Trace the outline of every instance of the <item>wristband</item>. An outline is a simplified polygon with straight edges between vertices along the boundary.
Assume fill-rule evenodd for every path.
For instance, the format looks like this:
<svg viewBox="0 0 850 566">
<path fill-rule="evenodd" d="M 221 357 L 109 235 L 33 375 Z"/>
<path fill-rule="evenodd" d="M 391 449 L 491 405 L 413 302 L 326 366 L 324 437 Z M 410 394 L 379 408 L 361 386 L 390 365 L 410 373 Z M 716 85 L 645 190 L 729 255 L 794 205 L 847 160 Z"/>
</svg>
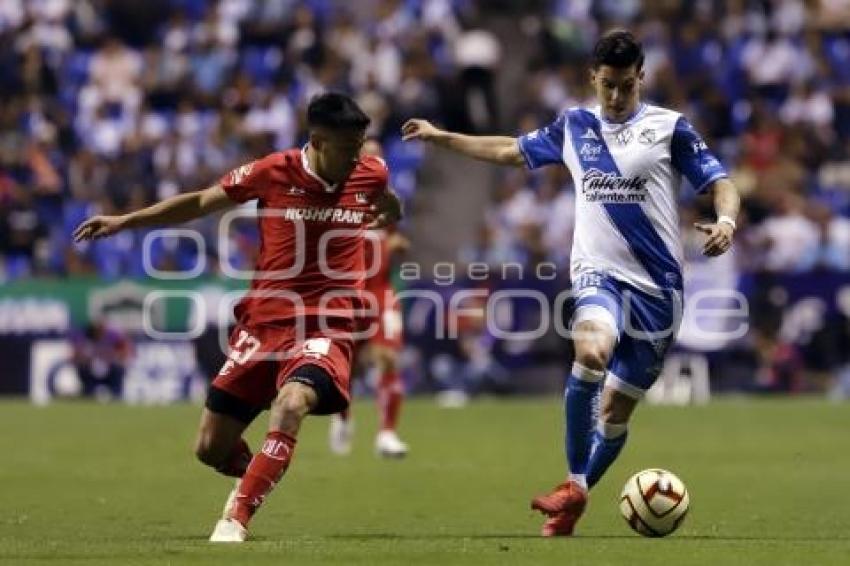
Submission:
<svg viewBox="0 0 850 566">
<path fill-rule="evenodd" d="M 735 220 L 731 217 L 726 215 L 722 215 L 717 219 L 717 223 L 725 223 L 731 226 L 734 232 L 735 229 L 736 231 L 736 224 Z"/>
</svg>

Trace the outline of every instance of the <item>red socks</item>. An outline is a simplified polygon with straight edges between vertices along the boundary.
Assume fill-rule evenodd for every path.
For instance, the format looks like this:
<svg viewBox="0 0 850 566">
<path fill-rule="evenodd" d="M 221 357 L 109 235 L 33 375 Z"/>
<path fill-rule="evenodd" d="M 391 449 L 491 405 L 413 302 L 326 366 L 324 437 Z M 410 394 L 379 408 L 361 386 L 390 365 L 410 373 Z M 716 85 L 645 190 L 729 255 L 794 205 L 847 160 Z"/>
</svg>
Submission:
<svg viewBox="0 0 850 566">
<path fill-rule="evenodd" d="M 244 439 L 240 438 L 223 464 L 216 468 L 218 472 L 231 477 L 242 477 L 245 473 L 250 463 L 253 456 L 249 446 Z"/>
<path fill-rule="evenodd" d="M 267 435 L 261 451 L 254 456 L 243 477 L 238 490 L 235 509 L 232 517 L 245 526 L 286 471 L 293 455 L 296 443 L 296 439 L 281 431 L 271 431 Z"/>
<path fill-rule="evenodd" d="M 377 400 L 379 407 L 381 421 L 380 426 L 381 430 L 395 430 L 397 425 L 398 420 L 403 397 L 402 383 L 398 371 L 389 371 L 382 374 L 378 385 L 377 396 Z"/>
</svg>

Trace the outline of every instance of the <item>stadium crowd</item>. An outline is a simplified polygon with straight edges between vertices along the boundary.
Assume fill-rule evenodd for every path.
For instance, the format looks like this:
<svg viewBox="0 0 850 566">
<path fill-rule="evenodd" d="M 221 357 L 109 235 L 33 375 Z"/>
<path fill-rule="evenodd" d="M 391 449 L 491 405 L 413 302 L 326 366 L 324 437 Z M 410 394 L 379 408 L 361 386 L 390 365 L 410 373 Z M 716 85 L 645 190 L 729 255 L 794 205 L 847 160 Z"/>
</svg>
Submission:
<svg viewBox="0 0 850 566">
<path fill-rule="evenodd" d="M 326 0 L 153 0 L 141 3 L 113 3 L 100 0 L 3 0 L 0 6 L 0 78 L 4 92 L 0 124 L 0 280 L 95 273 L 104 278 L 143 275 L 139 233 L 77 247 L 70 242 L 70 230 L 92 211 L 114 212 L 136 208 L 181 191 L 205 186 L 231 167 L 272 150 L 304 142 L 303 108 L 311 96 L 327 88 L 353 92 L 374 120 L 372 133 L 385 143 L 394 187 L 409 201 L 415 189 L 421 149 L 398 141 L 398 126 L 407 116 L 423 116 L 463 131 L 529 131 L 561 110 L 591 99 L 584 71 L 589 49 L 600 30 L 619 24 L 636 30 L 647 49 L 645 90 L 649 100 L 684 110 L 723 157 L 746 196 L 736 259 L 742 269 L 792 273 L 817 269 L 850 270 L 850 17 L 847 2 L 794 0 L 669 2 L 540 1 L 541 11 L 522 20 L 522 30 L 536 41 L 526 81 L 516 90 L 518 112 L 500 124 L 494 84 L 503 47 L 495 35 L 472 24 L 489 3 L 464 0 L 372 0 L 354 5 Z M 573 202 L 567 174 L 547 170 L 541 174 L 512 173 L 495 189 L 476 241 L 463 246 L 460 260 L 551 262 L 567 266 Z M 151 252 L 159 269 L 179 269 L 194 263 L 195 245 L 183 240 L 159 239 Z M 234 230 L 231 264 L 248 268 L 254 259 L 251 233 Z M 698 203 L 685 203 L 683 226 L 701 213 Z M 215 241 L 212 224 L 198 226 Z"/>
<path fill-rule="evenodd" d="M 468 119 L 456 99 L 477 83 L 464 76 L 463 57 L 453 56 L 468 35 L 455 16 L 459 3 L 448 0 L 359 2 L 355 5 L 327 0 L 190 0 L 127 2 L 92 0 L 3 0 L 0 4 L 0 79 L 5 97 L 0 113 L 0 281 L 37 276 L 92 274 L 111 279 L 144 274 L 140 249 L 142 234 L 129 234 L 90 245 L 73 245 L 69 238 L 73 227 L 92 212 L 113 213 L 137 208 L 181 191 L 200 189 L 234 166 L 271 151 L 304 142 L 303 111 L 312 95 L 328 89 L 352 92 L 373 119 L 371 134 L 383 140 L 393 175 L 391 184 L 406 199 L 413 194 L 420 157 L 415 146 L 401 143 L 397 133 L 403 119 L 414 114 L 462 124 Z M 153 263 L 160 269 L 178 269 L 194 262 L 192 242 L 158 239 L 152 250 Z M 233 266 L 252 266 L 252 245 L 236 230 Z M 198 225 L 210 235 L 213 227 Z"/>
</svg>

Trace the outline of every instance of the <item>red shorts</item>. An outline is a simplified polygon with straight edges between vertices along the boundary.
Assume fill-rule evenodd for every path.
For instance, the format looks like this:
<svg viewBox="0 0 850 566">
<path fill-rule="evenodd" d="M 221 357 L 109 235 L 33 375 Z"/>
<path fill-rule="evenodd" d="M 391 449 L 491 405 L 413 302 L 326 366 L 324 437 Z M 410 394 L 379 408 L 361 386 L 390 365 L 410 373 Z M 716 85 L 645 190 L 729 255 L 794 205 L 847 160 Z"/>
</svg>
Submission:
<svg viewBox="0 0 850 566">
<path fill-rule="evenodd" d="M 323 391 L 321 387 L 316 387 L 319 398 L 319 406 L 312 412 L 322 414 L 334 413 L 346 408 L 350 400 L 349 387 L 353 352 L 352 331 L 352 321 L 345 319 L 326 319 L 325 328 L 321 328 L 317 319 L 306 319 L 300 332 L 295 324 L 284 326 L 260 325 L 250 327 L 239 324 L 232 332 L 229 343 L 230 347 L 228 359 L 212 383 L 213 387 L 224 391 L 257 408 L 267 408 L 275 398 L 279 389 L 291 378 L 312 384 L 309 379 L 298 375 L 298 370 L 303 367 L 305 376 L 312 374 L 306 366 L 316 366 L 329 375 L 334 385 L 330 391 Z"/>
</svg>

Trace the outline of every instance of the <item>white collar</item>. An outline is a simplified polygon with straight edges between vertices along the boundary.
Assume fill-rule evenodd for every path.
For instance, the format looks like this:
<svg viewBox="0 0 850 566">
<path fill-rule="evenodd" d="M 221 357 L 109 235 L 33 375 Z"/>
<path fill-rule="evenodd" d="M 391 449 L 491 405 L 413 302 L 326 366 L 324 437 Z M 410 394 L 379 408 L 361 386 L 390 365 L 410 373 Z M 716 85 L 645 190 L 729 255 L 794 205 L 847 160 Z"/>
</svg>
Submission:
<svg viewBox="0 0 850 566">
<path fill-rule="evenodd" d="M 316 173 L 314 172 L 309 163 L 307 155 L 307 150 L 309 143 L 302 146 L 301 153 L 302 165 L 306 173 L 318 181 L 327 193 L 334 192 L 337 188 L 336 184 L 332 185 L 328 183 Z"/>
<path fill-rule="evenodd" d="M 609 128 L 620 128 L 634 123 L 637 119 L 643 115 L 648 106 L 645 102 L 639 102 L 638 106 L 630 116 L 621 122 L 613 122 L 606 119 L 601 106 L 596 106 L 596 111 L 601 123 Z"/>
</svg>

